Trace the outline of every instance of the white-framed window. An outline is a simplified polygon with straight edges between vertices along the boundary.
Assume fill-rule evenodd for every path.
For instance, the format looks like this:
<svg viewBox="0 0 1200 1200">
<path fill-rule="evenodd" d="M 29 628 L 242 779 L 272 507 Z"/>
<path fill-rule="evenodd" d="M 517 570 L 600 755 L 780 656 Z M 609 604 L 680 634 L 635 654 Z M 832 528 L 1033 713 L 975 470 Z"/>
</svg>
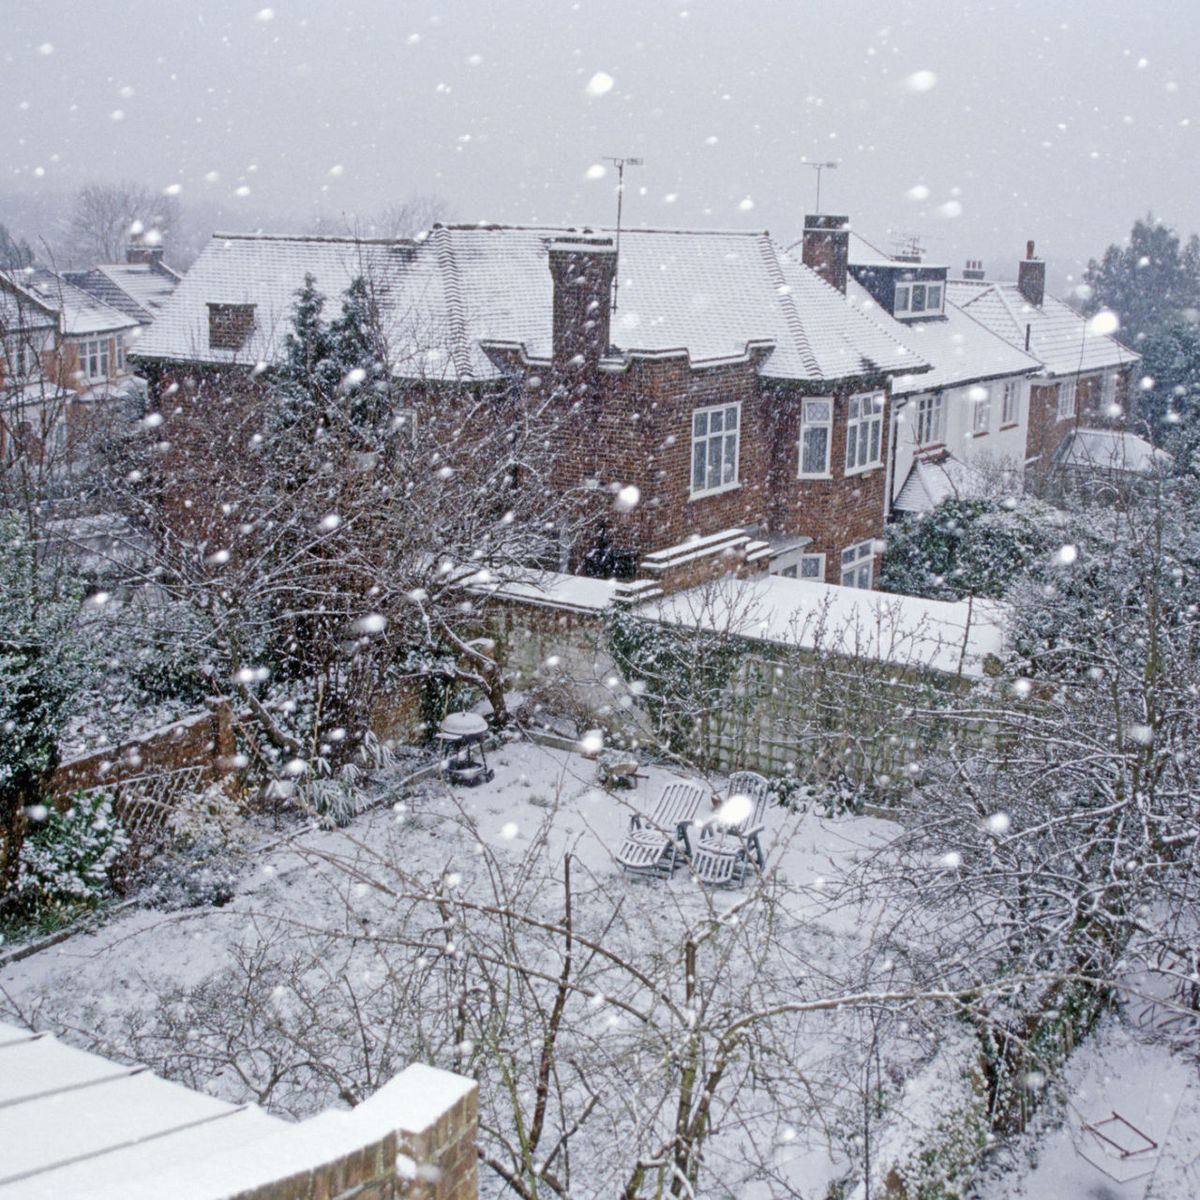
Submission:
<svg viewBox="0 0 1200 1200">
<path fill-rule="evenodd" d="M 829 398 L 803 399 L 799 454 L 799 464 L 798 473 L 801 478 L 830 478 L 830 456 L 833 401 Z"/>
<path fill-rule="evenodd" d="M 770 573 L 781 577 L 797 579 L 824 580 L 825 568 L 825 555 L 821 553 L 809 553 L 801 551 L 790 551 L 780 555 L 771 562 Z"/>
<path fill-rule="evenodd" d="M 990 430 L 992 397 L 989 389 L 981 387 L 973 395 L 972 429 L 974 434 L 985 434 Z"/>
<path fill-rule="evenodd" d="M 869 540 L 845 548 L 841 554 L 841 586 L 870 589 L 873 581 L 874 543 Z"/>
<path fill-rule="evenodd" d="M 107 338 L 85 340 L 78 343 L 79 357 L 79 373 L 88 380 L 105 380 L 109 374 L 109 342 Z"/>
<path fill-rule="evenodd" d="M 124 372 L 126 363 L 125 358 L 125 346 L 123 336 L 118 335 L 115 340 L 116 372 L 120 374 Z"/>
<path fill-rule="evenodd" d="M 1056 419 L 1060 421 L 1073 418 L 1076 414 L 1076 384 L 1074 379 L 1058 384 L 1057 393 L 1057 402 Z"/>
<path fill-rule="evenodd" d="M 919 397 L 916 406 L 916 421 L 915 436 L 917 446 L 923 446 L 944 443 L 946 415 L 944 397 L 940 392 Z"/>
<path fill-rule="evenodd" d="M 943 310 L 943 287 L 941 283 L 908 283 L 896 285 L 894 295 L 894 314 L 903 315 L 940 314 Z"/>
<path fill-rule="evenodd" d="M 1021 386 L 1018 381 L 1007 381 L 1003 386 L 1001 409 L 1001 425 L 1005 426 L 1019 423 Z"/>
<path fill-rule="evenodd" d="M 883 392 L 850 395 L 847 402 L 847 422 L 845 468 L 846 474 L 856 473 L 880 466 L 882 461 L 882 432 L 884 401 Z"/>
<path fill-rule="evenodd" d="M 735 486 L 738 480 L 740 403 L 695 410 L 692 419 L 692 454 L 691 495 L 707 494 Z"/>
</svg>

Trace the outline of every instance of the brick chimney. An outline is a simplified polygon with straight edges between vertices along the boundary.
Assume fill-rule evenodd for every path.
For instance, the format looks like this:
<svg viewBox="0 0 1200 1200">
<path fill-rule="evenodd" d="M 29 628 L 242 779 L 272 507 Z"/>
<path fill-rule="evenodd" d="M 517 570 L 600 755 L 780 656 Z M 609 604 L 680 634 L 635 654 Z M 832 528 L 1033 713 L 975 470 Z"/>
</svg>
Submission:
<svg viewBox="0 0 1200 1200">
<path fill-rule="evenodd" d="M 802 261 L 831 285 L 843 293 L 846 291 L 849 236 L 849 217 L 823 214 L 805 216 Z"/>
<path fill-rule="evenodd" d="M 1032 240 L 1027 242 L 1026 258 L 1019 263 L 1018 274 L 1018 289 L 1026 301 L 1034 307 L 1041 307 L 1044 301 L 1045 287 L 1045 261 L 1036 258 L 1034 253 L 1035 245 Z"/>
<path fill-rule="evenodd" d="M 980 281 L 985 279 L 985 273 L 982 260 L 969 259 L 966 263 L 961 277 L 965 280 L 973 280 Z"/>
<path fill-rule="evenodd" d="M 575 371 L 594 369 L 600 359 L 609 350 L 612 287 L 617 267 L 617 253 L 611 238 L 592 238 L 580 236 L 555 239 L 549 246 L 549 265 L 553 280 L 553 361 L 556 368 Z"/>
<path fill-rule="evenodd" d="M 163 262 L 164 249 L 160 241 L 156 244 L 151 244 L 147 242 L 143 233 L 134 231 L 130 236 L 126 249 L 126 260 L 128 264 L 146 264 L 154 267 Z"/>
</svg>

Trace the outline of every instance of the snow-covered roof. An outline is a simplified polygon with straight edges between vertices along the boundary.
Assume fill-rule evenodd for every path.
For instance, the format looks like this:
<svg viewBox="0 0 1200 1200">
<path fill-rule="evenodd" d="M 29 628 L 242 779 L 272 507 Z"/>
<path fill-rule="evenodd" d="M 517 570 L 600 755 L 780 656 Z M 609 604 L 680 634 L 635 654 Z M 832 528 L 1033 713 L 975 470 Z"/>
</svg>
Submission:
<svg viewBox="0 0 1200 1200">
<path fill-rule="evenodd" d="M 45 307 L 61 314 L 63 335 L 75 336 L 114 332 L 135 327 L 139 322 L 71 283 L 62 276 L 43 268 L 20 272 L 20 286 Z"/>
<path fill-rule="evenodd" d="M 357 275 L 368 278 L 378 298 L 397 376 L 493 379 L 501 370 L 484 349 L 488 346 L 520 345 L 531 359 L 549 360 L 552 349 L 552 280 L 548 265 L 548 244 L 585 231 L 551 227 L 438 226 L 421 242 L 216 234 L 137 346 L 140 357 L 209 362 L 278 361 L 290 326 L 295 294 L 310 273 L 336 313 L 343 292 Z M 925 365 L 910 348 L 856 311 L 847 299 L 761 233 L 624 230 L 620 240 L 618 308 L 612 321 L 611 342 L 622 354 L 684 352 L 697 364 L 744 356 L 750 343 L 773 343 L 759 372 L 774 379 L 825 380 L 922 369 Z M 212 350 L 208 345 L 209 304 L 254 304 L 255 328 L 242 351 Z M 586 230 L 590 236 L 612 236 L 612 230 Z"/>
<path fill-rule="evenodd" d="M 1110 335 L 1098 332 L 1087 320 L 1065 303 L 1047 294 L 1041 307 L 1029 304 L 1014 282 L 948 280 L 947 299 L 1015 347 L 1024 347 L 1028 328 L 1030 353 L 1040 362 L 1048 376 L 1062 376 L 1128 365 L 1139 361 L 1139 356 Z"/>
<path fill-rule="evenodd" d="M 927 373 L 897 376 L 892 382 L 893 395 L 906 396 L 996 378 L 1027 375 L 1040 370 L 1041 363 L 982 324 L 968 311 L 947 300 L 943 318 L 900 323 L 886 311 L 863 286 L 851 277 L 848 282 L 847 298 L 861 311 L 893 336 L 903 337 L 910 348 L 934 368 Z"/>
<path fill-rule="evenodd" d="M 52 329 L 56 327 L 56 314 L 34 293 L 22 285 L 28 272 L 22 271 L 0 271 L 0 331 L 14 331 L 28 332 L 38 329 Z"/>
<path fill-rule="evenodd" d="M 950 455 L 946 455 L 937 460 L 915 459 L 903 485 L 893 504 L 893 508 L 901 512 L 921 513 L 928 512 L 951 497 L 971 497 L 985 494 L 987 481 L 980 472 Z"/>
<path fill-rule="evenodd" d="M 1088 470 L 1112 471 L 1133 474 L 1148 475 L 1170 467 L 1173 461 L 1170 455 L 1134 433 L 1119 430 L 1082 428 L 1070 431 L 1053 454 L 1054 461 L 1061 465 Z"/>
<path fill-rule="evenodd" d="M 982 677 L 987 657 L 1000 655 L 1004 647 L 1004 606 L 993 601 L 947 602 L 843 587 L 822 582 L 770 575 L 721 581 L 720 586 L 681 591 L 640 607 L 638 612 L 669 624 L 739 633 L 747 637 L 808 650 L 823 650 L 848 657 L 863 657 L 902 667 L 970 677 Z"/>
<path fill-rule="evenodd" d="M 85 1195 L 93 1200 L 150 1200 L 169 1195 L 175 1200 L 215 1200 L 252 1191 L 359 1152 L 397 1131 L 423 1131 L 475 1087 L 473 1081 L 419 1064 L 412 1065 L 352 1111 L 329 1111 L 302 1123 L 285 1122 L 251 1106 L 229 1104 L 162 1079 L 139 1067 L 127 1067 L 71 1047 L 53 1038 L 0 1023 L 0 1200 L 54 1200 Z"/>
<path fill-rule="evenodd" d="M 142 324 L 150 324 L 173 293 L 179 281 L 179 276 L 167 269 L 158 269 L 148 263 L 100 264 L 86 272 L 66 273 L 66 279 L 91 295 Z"/>
</svg>

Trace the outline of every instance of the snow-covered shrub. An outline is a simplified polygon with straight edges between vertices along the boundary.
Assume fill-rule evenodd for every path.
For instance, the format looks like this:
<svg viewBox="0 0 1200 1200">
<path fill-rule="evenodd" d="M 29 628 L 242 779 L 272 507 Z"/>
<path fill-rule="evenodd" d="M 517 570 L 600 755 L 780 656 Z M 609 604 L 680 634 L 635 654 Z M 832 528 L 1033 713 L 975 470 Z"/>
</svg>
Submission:
<svg viewBox="0 0 1200 1200">
<path fill-rule="evenodd" d="M 965 1029 L 946 1031 L 941 1047 L 931 1062 L 911 1079 L 887 1115 L 872 1152 L 871 1195 L 885 1195 L 893 1200 L 960 1200 L 968 1194 L 977 1164 L 988 1142 L 988 1116 L 987 1093 L 979 1063 L 978 1043 Z M 846 1193 L 851 1200 L 863 1200 L 865 1189 L 861 1184 Z"/>
<path fill-rule="evenodd" d="M 710 719 L 728 703 L 728 693 L 739 667 L 750 652 L 750 643 L 733 630 L 718 627 L 689 629 L 663 625 L 618 607 L 607 620 L 609 652 L 636 700 L 649 717 L 653 731 L 664 747 L 675 753 L 703 759 Z M 712 605 L 715 609 L 719 598 L 714 596 Z"/>
<path fill-rule="evenodd" d="M 305 790 L 307 804 L 317 816 L 323 828 L 343 828 L 349 825 L 359 812 L 359 799 L 354 779 L 325 777 L 312 781 Z"/>
<path fill-rule="evenodd" d="M 157 908 L 168 910 L 198 907 L 220 907 L 232 899 L 243 862 L 239 854 L 217 835 L 207 834 L 189 841 L 169 846 L 156 856 L 148 873 L 146 886 L 140 896 L 143 900 Z"/>
<path fill-rule="evenodd" d="M 16 888 L 19 910 L 34 920 L 47 913 L 64 913 L 75 908 L 93 908 L 111 892 L 111 872 L 129 846 L 129 840 L 115 813 L 112 798 L 104 794 L 79 794 L 73 797 L 66 811 L 48 810 L 43 821 L 29 833 L 23 847 Z"/>
<path fill-rule="evenodd" d="M 978 498 L 946 500 L 930 513 L 906 518 L 890 527 L 880 586 L 885 591 L 934 599 L 955 600 L 969 596 L 1001 598 L 1013 581 L 1044 557 L 1050 544 L 1052 524 L 1046 507 L 1029 498 L 997 500 Z"/>
<path fill-rule="evenodd" d="M 149 903 L 168 910 L 201 906 L 221 906 L 232 898 L 237 879 L 243 867 L 247 829 L 245 808 L 240 799 L 231 799 L 217 783 L 202 792 L 179 801 L 172 809 L 166 828 L 169 841 L 151 860 L 144 874 L 143 898 Z"/>
</svg>

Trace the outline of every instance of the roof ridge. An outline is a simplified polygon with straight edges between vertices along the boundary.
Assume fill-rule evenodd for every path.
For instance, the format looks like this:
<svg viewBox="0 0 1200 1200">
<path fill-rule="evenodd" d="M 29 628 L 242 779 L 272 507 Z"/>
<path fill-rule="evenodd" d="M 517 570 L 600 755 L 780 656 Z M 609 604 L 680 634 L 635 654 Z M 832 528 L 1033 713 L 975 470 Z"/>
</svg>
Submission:
<svg viewBox="0 0 1200 1200">
<path fill-rule="evenodd" d="M 794 339 L 802 360 L 814 379 L 822 378 L 821 368 L 809 341 L 778 259 L 776 248 L 770 238 L 764 235 L 760 241 L 760 250 L 769 279 L 774 283 L 776 296 L 783 313 L 785 322 Z"/>
<path fill-rule="evenodd" d="M 441 275 L 446 304 L 450 338 L 450 350 L 457 370 L 462 378 L 471 379 L 473 374 L 469 353 L 466 346 L 466 307 L 463 285 L 453 247 L 449 229 L 442 227 L 433 231 L 435 253 Z"/>
</svg>

